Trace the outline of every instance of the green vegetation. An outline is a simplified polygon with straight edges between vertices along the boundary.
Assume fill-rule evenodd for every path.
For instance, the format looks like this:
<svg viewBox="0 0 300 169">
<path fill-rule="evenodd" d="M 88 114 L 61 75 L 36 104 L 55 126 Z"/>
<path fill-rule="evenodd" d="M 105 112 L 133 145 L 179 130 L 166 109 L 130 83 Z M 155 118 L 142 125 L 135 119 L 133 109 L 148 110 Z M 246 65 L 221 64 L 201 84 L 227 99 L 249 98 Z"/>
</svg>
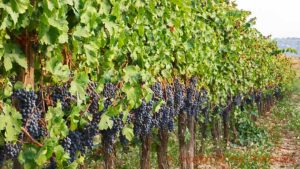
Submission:
<svg viewBox="0 0 300 169">
<path fill-rule="evenodd" d="M 300 84 L 300 80 L 296 79 L 293 85 L 293 90 L 287 96 L 280 100 L 272 110 L 267 116 L 260 119 L 254 126 L 242 131 L 246 132 L 247 134 L 251 134 L 251 137 L 245 137 L 257 143 L 255 136 L 259 136 L 259 140 L 258 144 L 253 144 L 245 146 L 234 146 L 229 148 L 225 153 L 226 158 L 229 165 L 234 168 L 270 168 L 272 162 L 271 157 L 274 156 L 274 149 L 279 143 L 279 147 L 282 143 L 282 140 L 287 132 L 293 141 L 300 143 L 300 132 L 299 128 L 300 122 L 300 103 L 300 92 L 299 88 Z M 284 165 L 284 163 L 293 163 L 288 159 L 284 159 L 289 156 L 285 156 L 281 159 Z M 300 150 L 295 148 L 295 152 Z M 264 143 L 260 141 L 265 140 Z M 279 156 L 277 158 L 278 160 L 280 160 Z M 277 159 L 273 157 L 273 160 Z M 297 156 L 294 158 L 298 158 Z"/>
<path fill-rule="evenodd" d="M 184 169 L 194 169 L 198 162 L 194 160 L 199 156 L 209 154 L 220 158 L 227 153 L 227 147 L 233 144 L 244 146 L 269 144 L 268 134 L 263 127 L 257 127 L 254 121 L 263 117 L 273 107 L 276 102 L 289 93 L 295 75 L 290 58 L 283 56 L 284 50 L 280 50 L 272 39 L 264 36 L 254 28 L 255 20 L 249 18 L 250 12 L 237 9 L 236 3 L 226 0 L 101 0 L 94 1 L 72 0 L 5 0 L 0 2 L 0 165 L 13 165 L 13 168 L 78 168 L 88 166 L 108 169 L 121 168 L 136 168 L 148 169 L 155 167 L 162 169 L 180 167 Z M 296 130 L 298 121 L 291 118 L 289 128 Z M 252 159 L 245 154 L 245 165 Z"/>
</svg>

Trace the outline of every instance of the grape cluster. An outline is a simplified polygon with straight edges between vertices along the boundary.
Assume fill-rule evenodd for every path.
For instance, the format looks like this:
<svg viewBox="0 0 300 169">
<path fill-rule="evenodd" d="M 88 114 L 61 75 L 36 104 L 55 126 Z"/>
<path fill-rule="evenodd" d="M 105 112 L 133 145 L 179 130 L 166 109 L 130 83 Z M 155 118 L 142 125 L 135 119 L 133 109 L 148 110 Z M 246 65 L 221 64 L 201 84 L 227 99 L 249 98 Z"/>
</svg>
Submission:
<svg viewBox="0 0 300 169">
<path fill-rule="evenodd" d="M 38 97 L 35 93 L 34 91 L 28 91 L 24 89 L 20 89 L 15 91 L 14 90 L 13 96 L 18 102 L 18 108 L 22 115 L 22 118 L 24 127 L 28 130 L 29 134 L 34 138 L 40 138 L 46 135 L 47 133 L 46 129 L 38 123 L 42 117 L 41 112 L 41 107 L 38 107 L 37 104 L 39 101 Z"/>
<path fill-rule="evenodd" d="M 21 149 L 21 145 L 19 144 L 10 143 L 6 143 L 4 146 L 3 151 L 4 151 L 4 155 L 6 159 L 12 159 L 17 158 L 18 155 Z"/>
<path fill-rule="evenodd" d="M 116 138 L 117 134 L 121 131 L 123 127 L 123 123 L 122 120 L 121 115 L 118 117 L 113 117 L 113 127 L 111 129 L 103 130 L 101 131 L 103 143 L 106 147 L 104 149 L 105 153 L 109 154 L 112 153 L 113 149 L 113 146 L 116 140 Z"/>
<path fill-rule="evenodd" d="M 160 108 L 160 109 L 156 117 L 159 125 L 158 125 L 160 129 L 168 129 L 168 124 L 171 119 L 170 114 L 170 110 L 168 106 L 164 105 Z"/>
<path fill-rule="evenodd" d="M 63 111 L 70 110 L 71 106 L 72 95 L 71 94 L 68 90 L 68 86 L 66 85 L 62 86 L 57 86 L 51 87 L 51 91 L 52 91 L 51 97 L 54 103 L 57 103 L 59 101 L 61 102 Z"/>
<path fill-rule="evenodd" d="M 91 84 L 89 89 L 88 92 L 90 97 L 90 101 L 88 111 L 91 115 L 92 113 L 92 118 L 91 122 L 84 127 L 84 137 L 87 138 L 85 141 L 84 145 L 88 148 L 91 149 L 93 146 L 93 139 L 99 132 L 98 128 L 98 124 L 100 121 L 101 116 L 103 113 L 107 108 L 110 103 L 107 104 L 107 101 L 105 101 L 106 103 L 102 111 L 99 111 L 99 97 L 100 97 L 95 91 L 95 84 Z"/>
<path fill-rule="evenodd" d="M 70 162 L 73 162 L 76 158 L 76 153 L 78 152 L 85 153 L 87 149 L 92 149 L 93 147 L 93 139 L 99 132 L 98 128 L 98 124 L 100 121 L 101 115 L 106 111 L 108 107 L 111 103 L 110 99 L 106 99 L 104 102 L 104 106 L 103 110 L 99 111 L 99 100 L 100 96 L 96 91 L 95 89 L 96 87 L 94 83 L 90 83 L 87 92 L 90 97 L 88 112 L 92 115 L 92 119 L 84 128 L 73 131 L 70 132 L 67 137 L 62 140 L 61 143 L 67 153 L 69 153 L 70 157 Z M 109 89 L 109 90 L 112 89 L 111 85 L 105 85 L 111 87 L 106 87 L 105 91 Z"/>
<path fill-rule="evenodd" d="M 78 152 L 85 153 L 87 149 L 92 149 L 93 147 L 93 139 L 99 132 L 98 128 L 98 124 L 100 121 L 101 116 L 107 109 L 110 104 L 111 106 L 111 101 L 107 98 L 104 102 L 104 106 L 103 110 L 100 111 L 98 110 L 99 104 L 98 104 L 100 96 L 96 93 L 94 88 L 93 87 L 89 89 L 90 101 L 90 105 L 88 109 L 89 113 L 93 114 L 92 115 L 92 119 L 83 129 L 79 129 L 75 131 L 71 131 L 68 136 L 61 141 L 61 145 L 64 147 L 65 151 L 69 153 L 70 157 L 70 162 L 73 162 L 76 158 L 76 152 Z"/>
<path fill-rule="evenodd" d="M 180 79 L 175 79 L 174 82 L 174 89 L 175 87 L 174 96 L 174 101 L 175 107 L 174 105 L 175 110 L 175 114 L 178 115 L 180 111 L 184 106 L 185 102 L 184 103 L 185 97 L 185 90 L 184 85 L 181 84 L 179 80 Z"/>
<path fill-rule="evenodd" d="M 151 88 L 153 92 L 154 96 L 153 96 L 156 101 L 163 98 L 163 91 L 161 83 L 157 82 L 156 82 Z"/>
<path fill-rule="evenodd" d="M 173 86 L 169 85 L 166 88 L 166 106 L 168 107 L 169 111 L 169 119 L 167 124 L 168 126 L 169 131 L 173 131 L 174 129 L 174 119 L 176 115 L 175 111 L 175 107 L 174 94 Z"/>
<path fill-rule="evenodd" d="M 151 132 L 152 127 L 154 126 L 153 123 L 152 110 L 153 106 L 153 102 L 151 99 L 147 104 L 145 100 L 143 100 L 142 103 L 139 108 L 133 110 L 134 118 L 134 132 L 135 136 L 146 136 L 150 134 Z"/>
<path fill-rule="evenodd" d="M 198 97 L 199 103 L 198 103 L 200 106 L 200 113 L 199 115 L 204 117 L 205 121 L 205 123 L 208 123 L 209 118 L 208 120 L 209 114 L 208 115 L 209 105 L 208 93 L 207 91 L 203 86 L 200 90 L 199 95 L 199 99 Z M 196 120 L 198 121 L 199 120 L 199 116 L 196 116 Z"/>
<path fill-rule="evenodd" d="M 233 97 L 233 101 L 235 106 L 240 106 L 242 102 L 242 96 L 239 94 L 237 94 L 237 95 Z"/>
<path fill-rule="evenodd" d="M 185 106 L 184 108 L 186 111 L 189 117 L 190 116 L 194 116 L 196 112 L 194 111 L 193 110 L 194 106 L 198 106 L 199 93 L 198 92 L 196 92 L 197 78 L 196 80 L 196 78 L 192 78 L 190 81 L 190 85 L 187 87 L 186 92 Z M 197 97 L 196 94 L 196 93 L 197 93 Z"/>
<path fill-rule="evenodd" d="M 176 115 L 175 110 L 174 103 L 175 105 L 174 99 L 174 95 L 173 86 L 169 85 L 165 87 L 167 88 L 163 91 L 161 87 L 157 87 L 160 86 L 162 86 L 157 83 L 156 84 L 156 90 L 154 90 L 154 96 L 155 96 L 153 100 L 159 100 L 155 97 L 163 96 L 164 95 L 166 97 L 163 97 L 165 104 L 161 106 L 160 110 L 156 113 L 154 114 L 153 119 L 153 126 L 158 127 L 162 130 L 166 130 L 173 131 L 174 129 L 174 119 Z"/>
<path fill-rule="evenodd" d="M 260 103 L 262 101 L 263 97 L 263 96 L 262 92 L 258 91 L 257 91 L 255 95 L 255 99 L 256 103 Z"/>
<path fill-rule="evenodd" d="M 106 83 L 104 86 L 103 93 L 104 97 L 110 99 L 114 98 L 116 94 L 117 88 L 114 84 L 110 83 Z"/>
<path fill-rule="evenodd" d="M 21 114 L 22 114 L 22 119 L 24 124 L 26 122 L 28 118 L 35 109 L 36 108 L 36 104 L 35 103 L 37 98 L 34 91 L 27 91 L 24 89 L 21 89 L 14 91 L 13 96 L 18 102 L 18 108 Z"/>
<path fill-rule="evenodd" d="M 227 123 L 229 119 L 228 120 L 228 116 L 232 109 L 232 106 L 235 104 L 232 102 L 232 98 L 229 96 L 228 95 L 226 105 L 222 107 L 222 112 L 223 110 L 222 114 L 223 118 Z"/>
<path fill-rule="evenodd" d="M 274 91 L 274 95 L 278 100 L 280 98 L 282 94 L 281 93 L 281 88 L 279 87 L 275 87 Z"/>
<path fill-rule="evenodd" d="M 89 113 L 90 113 L 94 116 L 97 116 L 99 112 L 98 109 L 99 111 L 99 98 L 100 96 L 96 93 L 95 89 L 96 90 L 94 85 L 90 85 L 88 92 L 90 99 L 90 104 L 88 109 Z"/>
<path fill-rule="evenodd" d="M 126 137 L 126 136 L 121 133 L 120 132 L 119 138 L 121 145 L 125 147 L 128 146 L 129 142 L 129 141 Z"/>
<path fill-rule="evenodd" d="M 255 93 L 253 92 L 252 91 L 249 95 L 245 96 L 245 103 L 249 105 L 252 105 L 254 103 L 255 99 Z"/>
<path fill-rule="evenodd" d="M 83 133 L 81 131 L 77 130 L 75 131 L 73 131 L 69 132 L 68 136 L 64 138 L 61 142 L 61 144 L 66 152 L 70 155 L 70 162 L 71 162 L 75 161 L 76 157 L 76 154 L 79 150 L 82 154 L 83 153 L 85 152 L 84 141 L 86 138 L 83 137 Z"/>
<path fill-rule="evenodd" d="M 4 165 L 5 157 L 5 155 L 3 154 L 5 154 L 3 146 L 0 146 L 0 168 Z"/>
<path fill-rule="evenodd" d="M 35 112 L 33 112 L 27 122 L 27 129 L 31 136 L 37 139 L 38 138 L 40 138 L 46 135 L 46 130 L 43 126 L 42 127 L 40 123 L 39 125 L 39 122 L 41 118 L 41 112 L 37 111 Z"/>
<path fill-rule="evenodd" d="M 51 157 L 50 159 L 50 163 L 47 167 L 46 169 L 57 169 L 57 166 L 55 157 Z"/>
<path fill-rule="evenodd" d="M 191 110 L 192 116 L 193 114 L 196 118 L 197 119 L 199 114 L 200 114 L 202 109 L 203 103 L 202 101 L 204 100 L 201 98 L 201 94 L 199 90 L 198 92 L 196 89 L 195 93 L 195 97 L 194 101 L 192 105 L 192 112 Z"/>
</svg>

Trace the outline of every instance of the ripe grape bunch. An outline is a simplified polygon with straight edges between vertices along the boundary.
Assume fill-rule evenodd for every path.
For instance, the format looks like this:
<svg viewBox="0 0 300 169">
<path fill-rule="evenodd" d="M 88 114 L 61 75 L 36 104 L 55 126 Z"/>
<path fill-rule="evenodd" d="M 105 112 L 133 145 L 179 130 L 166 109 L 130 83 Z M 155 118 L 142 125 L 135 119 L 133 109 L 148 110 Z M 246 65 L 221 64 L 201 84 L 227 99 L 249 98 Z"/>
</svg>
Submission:
<svg viewBox="0 0 300 169">
<path fill-rule="evenodd" d="M 57 86 L 51 87 L 51 91 L 52 91 L 51 97 L 54 103 L 58 103 L 56 102 L 60 101 L 62 105 L 62 109 L 65 111 L 70 109 L 71 108 L 71 104 L 72 96 L 70 92 L 68 90 L 68 86 L 66 85 L 62 86 Z"/>
<path fill-rule="evenodd" d="M 145 100 L 143 100 L 142 103 L 139 108 L 133 110 L 134 118 L 134 132 L 135 136 L 139 136 L 144 137 L 142 136 L 147 136 L 150 134 L 153 127 L 153 119 L 152 114 L 153 102 L 151 99 L 147 104 Z"/>
<path fill-rule="evenodd" d="M 195 98 L 196 92 L 197 79 L 195 78 L 191 78 L 189 86 L 187 88 L 186 93 L 185 106 L 184 108 L 189 116 L 191 116 L 195 115 L 193 109 L 193 103 L 199 98 Z"/>
<path fill-rule="evenodd" d="M 17 158 L 18 155 L 21 149 L 21 145 L 16 143 L 6 143 L 3 148 L 4 156 L 7 159 L 12 159 Z"/>
<path fill-rule="evenodd" d="M 90 139 L 88 138 L 84 138 L 83 132 L 76 130 L 77 131 L 73 131 L 69 132 L 68 136 L 64 138 L 61 142 L 61 144 L 66 152 L 70 155 L 70 162 L 73 162 L 76 158 L 76 154 L 79 150 L 81 153 L 85 153 L 85 149 L 84 142 L 85 139 Z"/>
<path fill-rule="evenodd" d="M 117 89 L 116 85 L 115 85 L 111 83 L 106 83 L 103 90 L 103 94 L 105 98 L 112 99 L 116 96 Z"/>
<path fill-rule="evenodd" d="M 159 124 L 157 126 L 160 128 L 158 129 L 173 131 L 174 127 L 174 120 L 176 113 L 175 115 L 174 100 L 174 95 L 173 88 L 171 85 L 168 85 L 163 92 L 162 87 L 158 88 L 160 90 L 154 91 L 155 95 L 157 95 L 160 93 L 162 93 L 164 97 L 165 104 L 161 106 L 160 110 L 155 114 L 154 121 Z"/>
<path fill-rule="evenodd" d="M 4 152 L 5 154 L 3 147 L 4 146 L 0 146 L 0 169 L 4 164 L 5 159 Z"/>
<path fill-rule="evenodd" d="M 37 139 L 38 138 L 42 137 L 46 135 L 46 131 L 45 131 L 44 127 L 39 124 L 39 120 L 41 119 L 41 112 L 37 111 L 38 112 L 33 112 L 28 120 L 27 125 L 27 129 L 31 136 Z"/>
<path fill-rule="evenodd" d="M 169 131 L 173 131 L 174 129 L 174 119 L 176 115 L 175 110 L 174 92 L 174 90 L 173 86 L 169 85 L 166 88 L 166 92 L 165 90 L 166 96 L 166 106 L 168 107 L 169 111 L 169 117 L 167 125 L 168 125 L 168 129 Z"/>
<path fill-rule="evenodd" d="M 116 138 L 117 134 L 121 131 L 123 127 L 123 123 L 121 115 L 118 117 L 113 117 L 113 127 L 110 129 L 105 130 L 101 131 L 103 143 L 105 146 L 104 151 L 105 149 L 105 153 L 109 154 L 113 152 L 113 146 L 116 140 Z"/>
<path fill-rule="evenodd" d="M 14 92 L 12 96 L 18 101 L 18 109 L 22 115 L 23 124 L 24 123 L 26 122 L 28 118 L 35 109 L 36 107 L 36 100 L 37 98 L 34 92 L 35 91 L 27 91 L 24 89 L 20 89 L 15 91 Z"/>
<path fill-rule="evenodd" d="M 182 109 L 183 109 L 185 102 L 184 103 L 185 97 L 185 89 L 183 84 L 181 84 L 179 79 L 175 79 L 174 84 L 175 91 L 174 92 L 174 101 L 175 115 L 178 115 L 181 110 Z"/>
</svg>

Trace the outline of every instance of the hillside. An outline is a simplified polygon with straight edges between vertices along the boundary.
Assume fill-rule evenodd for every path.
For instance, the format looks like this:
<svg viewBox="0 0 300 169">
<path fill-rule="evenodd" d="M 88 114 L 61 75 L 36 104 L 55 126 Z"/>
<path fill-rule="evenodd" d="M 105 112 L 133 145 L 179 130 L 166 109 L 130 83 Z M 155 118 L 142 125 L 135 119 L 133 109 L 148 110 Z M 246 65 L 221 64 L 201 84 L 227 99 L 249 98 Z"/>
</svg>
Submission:
<svg viewBox="0 0 300 169">
<path fill-rule="evenodd" d="M 296 56 L 300 56 L 300 38 L 276 38 L 276 40 L 278 44 L 279 47 L 282 48 L 293 48 L 297 50 L 298 52 L 298 54 L 292 54 L 290 55 Z"/>
</svg>

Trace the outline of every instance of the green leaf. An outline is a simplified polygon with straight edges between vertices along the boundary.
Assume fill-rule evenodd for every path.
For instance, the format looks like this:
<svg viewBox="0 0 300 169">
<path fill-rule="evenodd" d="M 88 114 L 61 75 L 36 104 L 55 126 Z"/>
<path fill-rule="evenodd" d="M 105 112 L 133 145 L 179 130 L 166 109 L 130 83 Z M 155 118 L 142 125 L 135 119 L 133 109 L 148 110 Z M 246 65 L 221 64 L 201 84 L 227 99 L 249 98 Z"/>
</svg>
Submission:
<svg viewBox="0 0 300 169">
<path fill-rule="evenodd" d="M 91 43 L 87 44 L 87 43 L 83 45 L 84 53 L 86 57 L 87 61 L 86 60 L 87 65 L 95 65 L 93 66 L 97 65 L 96 66 L 98 65 L 98 60 L 96 59 L 100 56 L 97 55 L 100 54 L 96 51 L 98 51 L 98 45 L 95 43 Z"/>
<path fill-rule="evenodd" d="M 132 86 L 127 83 L 123 86 L 122 91 L 126 93 L 127 98 L 129 105 L 130 108 L 132 108 L 136 107 L 141 104 L 141 101 L 143 97 L 143 95 L 142 91 L 141 86 Z"/>
<path fill-rule="evenodd" d="M 50 137 L 57 138 L 61 138 L 66 136 L 69 130 L 63 117 L 64 117 L 64 112 L 62 111 L 62 107 L 60 102 L 58 102 L 56 107 L 49 107 L 48 111 L 47 111 L 45 119 L 47 123 L 47 127 L 49 134 Z"/>
<path fill-rule="evenodd" d="M 70 72 L 68 67 L 67 65 L 63 65 L 61 61 L 58 57 L 51 57 L 51 58 L 46 64 L 46 70 L 54 75 L 52 77 L 54 81 L 65 82 L 70 79 L 69 78 Z"/>
<path fill-rule="evenodd" d="M 138 66 L 127 66 L 124 70 L 124 76 L 123 78 L 125 82 L 130 82 L 131 84 L 135 83 L 139 83 L 139 81 L 141 78 L 140 74 L 140 70 Z"/>
<path fill-rule="evenodd" d="M 101 118 L 100 122 L 98 126 L 100 130 L 102 130 L 111 129 L 113 126 L 113 122 L 110 117 L 111 116 L 108 116 L 105 114 L 104 113 L 101 117 Z"/>
<path fill-rule="evenodd" d="M 58 168 L 67 168 L 69 167 L 65 164 L 68 164 L 69 158 L 70 158 L 68 154 L 66 153 L 65 153 L 64 149 L 61 145 L 57 145 L 53 148 L 53 153 L 54 151 L 55 155 L 57 162 Z"/>
<path fill-rule="evenodd" d="M 41 21 L 37 28 L 39 31 L 38 30 L 39 39 L 41 43 L 51 45 L 49 44 L 62 43 L 60 44 L 64 43 L 68 41 L 68 31 L 69 31 L 68 27 L 68 23 L 64 17 L 65 16 L 56 16 L 61 14 L 57 13 L 59 12 L 54 10 L 56 12 L 52 12 L 56 14 L 54 14 L 49 16 L 48 14 L 44 13 L 44 14 L 40 16 L 39 20 Z"/>
<path fill-rule="evenodd" d="M 19 46 L 15 44 L 11 43 L 6 43 L 4 47 L 5 48 L 4 55 L 4 66 L 7 72 L 8 71 L 12 69 L 12 63 L 13 61 L 17 63 L 19 65 L 25 69 L 27 69 L 27 62 L 25 56 Z"/>
<path fill-rule="evenodd" d="M 20 14 L 25 13 L 28 8 L 29 4 L 30 6 L 30 1 L 28 0 L 10 0 L 12 9 L 16 12 Z"/>
<path fill-rule="evenodd" d="M 58 38 L 58 42 L 62 44 L 65 43 L 69 42 L 68 41 L 68 36 L 67 32 L 63 32 L 63 34 L 62 32 Z"/>
<path fill-rule="evenodd" d="M 83 106 L 75 106 L 71 108 L 73 109 L 72 110 L 68 118 L 70 119 L 70 130 L 73 131 L 77 129 L 78 125 L 78 124 L 80 121 L 80 112 L 84 110 L 85 107 Z"/>
<path fill-rule="evenodd" d="M 17 81 L 14 86 L 15 91 L 16 90 L 20 89 L 24 89 L 25 87 L 25 86 L 21 81 Z"/>
<path fill-rule="evenodd" d="M 10 85 L 6 85 L 4 89 L 4 95 L 7 97 L 11 96 L 12 92 L 12 86 Z"/>
<path fill-rule="evenodd" d="M 59 32 L 55 28 L 51 27 L 48 25 L 40 24 L 38 28 L 39 32 L 38 30 L 39 39 L 42 44 L 51 45 L 49 44 L 54 44 L 56 40 L 57 40 L 59 36 Z"/>
<path fill-rule="evenodd" d="M 119 114 L 122 110 L 121 111 L 121 106 L 119 105 L 115 105 L 113 106 L 109 106 L 106 111 L 106 115 L 110 116 L 111 117 L 119 115 Z"/>
<path fill-rule="evenodd" d="M 146 88 L 142 91 L 147 94 L 143 94 L 145 95 L 145 100 L 147 103 L 152 99 L 153 95 L 153 91 L 150 89 L 152 88 L 146 87 L 144 87 Z"/>
<path fill-rule="evenodd" d="M 19 133 L 21 132 L 22 118 L 21 114 L 13 107 L 7 104 L 4 104 L 3 107 L 3 112 L 1 112 L 0 117 L 0 130 L 5 130 L 5 140 L 9 142 L 10 141 L 17 141 Z"/>
<path fill-rule="evenodd" d="M 12 69 L 12 61 L 10 57 L 4 57 L 4 66 L 6 71 L 8 71 Z"/>
<path fill-rule="evenodd" d="M 90 32 L 87 30 L 88 29 L 81 26 L 77 26 L 75 29 L 75 31 L 73 33 L 74 36 L 80 38 L 82 37 L 87 38 L 90 36 Z"/>
<path fill-rule="evenodd" d="M 125 127 L 124 129 L 123 127 L 122 133 L 126 138 L 127 140 L 131 141 L 132 140 L 134 136 L 133 129 L 131 128 Z"/>
<path fill-rule="evenodd" d="M 160 99 L 157 103 L 156 101 L 153 107 L 153 110 L 156 114 L 158 112 L 163 104 L 165 104 L 165 101 L 162 99 Z"/>
<path fill-rule="evenodd" d="M 38 168 L 37 167 L 37 163 L 36 165 L 35 160 L 37 156 L 37 154 L 39 150 L 38 148 L 31 144 L 24 144 L 22 148 L 22 150 L 19 155 L 18 158 L 18 160 L 22 166 L 26 169 Z"/>
<path fill-rule="evenodd" d="M 43 149 L 39 151 L 36 160 L 35 158 L 36 163 L 40 166 L 45 163 L 46 163 L 48 158 L 47 157 L 47 150 L 48 149 L 44 148 Z"/>
<path fill-rule="evenodd" d="M 16 12 L 12 9 L 11 4 L 6 4 L 0 3 L 0 10 L 1 8 L 3 9 L 9 14 L 14 24 L 17 24 L 19 16 L 19 13 Z M 7 19 L 6 22 L 8 21 Z"/>
<path fill-rule="evenodd" d="M 27 63 L 26 59 L 24 55 L 20 53 L 16 53 L 9 55 L 9 56 L 13 58 L 16 63 L 17 63 L 25 69 L 27 69 Z"/>
<path fill-rule="evenodd" d="M 109 13 L 111 9 L 111 5 L 109 0 L 104 0 L 99 2 L 102 3 L 100 5 L 99 14 L 109 14 Z"/>
<path fill-rule="evenodd" d="M 74 78 L 72 82 L 71 81 L 71 86 L 69 90 L 71 94 L 77 96 L 77 100 L 78 104 L 81 104 L 84 99 L 85 101 L 86 88 L 88 84 L 89 80 L 88 75 L 84 72 L 78 72 L 80 73 L 76 73 Z"/>
</svg>

